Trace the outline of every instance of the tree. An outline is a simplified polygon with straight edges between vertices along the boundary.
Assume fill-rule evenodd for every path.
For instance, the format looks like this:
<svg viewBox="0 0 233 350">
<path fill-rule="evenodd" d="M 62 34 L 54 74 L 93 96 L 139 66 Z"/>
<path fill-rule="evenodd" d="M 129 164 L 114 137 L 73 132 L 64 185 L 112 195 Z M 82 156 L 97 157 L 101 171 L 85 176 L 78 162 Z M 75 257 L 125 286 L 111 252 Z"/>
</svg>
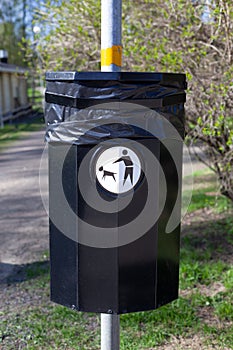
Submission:
<svg viewBox="0 0 233 350">
<path fill-rule="evenodd" d="M 186 72 L 188 79 L 188 98 L 186 106 L 188 140 L 195 142 L 200 142 L 204 145 L 208 159 L 208 164 L 217 174 L 219 181 L 221 193 L 233 200 L 233 73 L 233 4 L 231 0 L 217 0 L 213 1 L 199 0 L 148 0 L 134 2 L 127 0 L 123 2 L 123 26 L 124 70 Z M 66 2 L 60 1 L 47 1 L 47 11 L 40 13 L 40 22 L 49 24 L 51 29 L 45 39 L 46 44 L 42 50 L 44 69 L 86 70 L 99 69 L 100 61 L 100 1 L 79 1 L 71 0 Z M 204 19 L 207 4 L 210 15 Z"/>
<path fill-rule="evenodd" d="M 38 9 L 35 21 L 43 31 L 38 37 L 40 44 L 38 47 L 43 61 L 44 69 L 78 69 L 100 69 L 100 63 L 99 57 L 100 53 L 100 0 L 96 1 L 92 0 L 84 1 L 71 0 L 67 1 L 53 0 L 55 1 L 47 1 L 42 9 Z"/>
<path fill-rule="evenodd" d="M 25 54 L 27 43 L 27 39 L 31 39 L 32 34 L 33 7 L 37 5 L 37 0 L 0 0 L 0 49 L 4 49 L 8 51 L 9 59 L 9 63 L 21 65 L 25 65 Z"/>
<path fill-rule="evenodd" d="M 148 1 L 139 5 L 140 9 L 132 6 L 126 18 L 125 30 L 132 35 L 125 35 L 126 43 L 127 65 L 136 67 L 144 70 L 183 71 L 187 73 L 189 84 L 187 106 L 187 131 L 189 138 L 193 142 L 201 142 L 205 147 L 208 158 L 207 162 L 210 168 L 216 172 L 219 180 L 221 193 L 233 200 L 233 114 L 232 109 L 233 83 L 232 79 L 233 75 L 232 63 L 233 57 L 233 2 L 228 0 L 216 0 L 208 5 L 211 14 L 208 21 L 203 21 L 203 14 L 206 8 L 206 1 L 197 1 L 172 0 L 168 1 L 156 1 L 157 5 L 152 12 L 152 16 L 148 17 L 144 14 L 149 13 L 149 8 L 155 1 Z"/>
<path fill-rule="evenodd" d="M 0 3 L 1 4 L 0 9 L 1 7 L 0 14 L 0 48 L 8 51 L 9 59 L 10 63 L 21 63 L 22 59 L 21 54 L 18 47 L 19 39 L 18 31 L 15 29 L 19 26 L 18 20 L 16 16 L 15 8 L 16 4 L 15 1 L 6 1 L 2 0 Z"/>
</svg>

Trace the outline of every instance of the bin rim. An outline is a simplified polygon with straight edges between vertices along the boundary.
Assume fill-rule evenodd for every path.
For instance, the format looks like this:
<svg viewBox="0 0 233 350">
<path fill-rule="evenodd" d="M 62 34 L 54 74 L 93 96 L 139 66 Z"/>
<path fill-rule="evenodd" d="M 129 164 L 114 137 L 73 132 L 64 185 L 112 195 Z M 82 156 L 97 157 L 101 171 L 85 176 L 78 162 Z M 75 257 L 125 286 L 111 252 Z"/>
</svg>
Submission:
<svg viewBox="0 0 233 350">
<path fill-rule="evenodd" d="M 89 71 L 85 72 L 73 71 L 59 71 L 55 72 L 51 71 L 47 71 L 45 75 L 46 81 L 72 81 L 76 82 L 89 81 L 108 81 L 131 82 L 160 83 L 161 85 L 170 86 L 177 83 L 181 86 L 179 87 L 185 89 L 187 88 L 186 75 L 182 73 L 173 73 L 151 72 L 107 72 Z"/>
</svg>

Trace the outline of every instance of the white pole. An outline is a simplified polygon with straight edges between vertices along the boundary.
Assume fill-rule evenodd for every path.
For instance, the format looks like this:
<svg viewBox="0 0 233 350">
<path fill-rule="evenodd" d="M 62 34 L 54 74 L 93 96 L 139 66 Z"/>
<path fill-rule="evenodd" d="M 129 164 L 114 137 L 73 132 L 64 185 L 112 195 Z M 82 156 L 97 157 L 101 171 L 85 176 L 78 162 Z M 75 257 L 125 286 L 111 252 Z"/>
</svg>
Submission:
<svg viewBox="0 0 233 350">
<path fill-rule="evenodd" d="M 122 57 L 121 31 L 122 13 L 122 0 L 102 0 L 101 3 L 101 71 L 121 71 Z"/>
<path fill-rule="evenodd" d="M 119 350 L 120 348 L 120 317 L 119 315 L 107 314 L 101 314 L 101 350 Z"/>
<path fill-rule="evenodd" d="M 122 0 L 101 0 L 101 71 L 113 72 L 117 72 L 121 70 L 122 60 L 121 28 L 122 16 Z M 111 314 L 101 314 L 101 350 L 120 350 L 120 316 Z"/>
</svg>

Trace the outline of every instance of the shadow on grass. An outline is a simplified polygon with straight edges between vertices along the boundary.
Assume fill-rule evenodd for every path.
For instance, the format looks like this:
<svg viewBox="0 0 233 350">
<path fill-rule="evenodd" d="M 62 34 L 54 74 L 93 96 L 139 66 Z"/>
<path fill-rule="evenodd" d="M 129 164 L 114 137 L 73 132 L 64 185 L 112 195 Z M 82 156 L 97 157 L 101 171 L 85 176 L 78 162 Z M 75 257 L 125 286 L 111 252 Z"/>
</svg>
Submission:
<svg viewBox="0 0 233 350">
<path fill-rule="evenodd" d="M 203 217 L 200 217 L 200 221 L 198 221 L 198 213 L 196 218 L 196 222 L 192 222 L 188 227 L 188 225 L 184 226 L 182 235 L 181 244 L 181 259 L 193 259 L 201 261 L 216 261 L 214 262 L 222 261 L 228 263 L 232 263 L 233 259 L 232 255 L 233 235 L 233 221 L 232 214 L 226 217 L 221 218 L 214 220 L 208 220 L 208 215 L 203 213 L 206 217 L 206 221 L 203 221 Z"/>
<path fill-rule="evenodd" d="M 49 261 L 43 261 L 39 262 L 35 262 L 26 264 L 18 265 L 4 263 L 0 263 L 0 272 L 1 270 L 0 279 L 0 284 L 6 283 L 9 284 L 18 283 L 45 275 L 49 274 Z"/>
</svg>

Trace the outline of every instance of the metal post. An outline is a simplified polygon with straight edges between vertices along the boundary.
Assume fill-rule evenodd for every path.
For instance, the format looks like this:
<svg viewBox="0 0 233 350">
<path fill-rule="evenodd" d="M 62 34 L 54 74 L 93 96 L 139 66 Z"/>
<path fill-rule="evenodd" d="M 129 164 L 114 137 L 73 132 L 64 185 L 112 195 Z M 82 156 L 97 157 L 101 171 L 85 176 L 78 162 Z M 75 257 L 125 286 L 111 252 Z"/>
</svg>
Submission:
<svg viewBox="0 0 233 350">
<path fill-rule="evenodd" d="M 122 55 L 121 32 L 122 10 L 122 0 L 102 0 L 101 3 L 101 71 L 120 71 L 122 63 Z"/>
<path fill-rule="evenodd" d="M 120 317 L 119 315 L 107 314 L 101 314 L 101 350 L 119 350 L 120 348 Z"/>
<path fill-rule="evenodd" d="M 101 71 L 106 71 L 110 72 L 113 71 L 117 72 L 121 70 L 122 60 L 121 28 L 122 14 L 122 0 L 101 0 Z M 120 350 L 120 316 L 111 314 L 101 314 L 101 350 Z"/>
</svg>

